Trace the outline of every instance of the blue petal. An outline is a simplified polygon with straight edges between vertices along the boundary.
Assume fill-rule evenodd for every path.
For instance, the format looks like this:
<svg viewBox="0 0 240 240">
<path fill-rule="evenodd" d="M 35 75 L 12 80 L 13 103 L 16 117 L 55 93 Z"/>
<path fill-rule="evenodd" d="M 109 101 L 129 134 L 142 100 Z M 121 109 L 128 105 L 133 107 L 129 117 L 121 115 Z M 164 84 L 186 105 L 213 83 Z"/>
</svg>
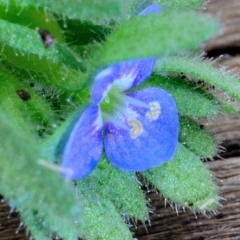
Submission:
<svg viewBox="0 0 240 240">
<path fill-rule="evenodd" d="M 150 5 L 144 9 L 144 10 L 139 13 L 139 15 L 143 15 L 153 13 L 159 13 L 161 10 L 160 6 L 157 4 L 152 4 Z"/>
<path fill-rule="evenodd" d="M 93 103 L 98 104 L 99 104 L 106 95 L 111 88 L 114 81 L 118 76 L 119 70 L 118 71 L 118 66 L 112 65 L 106 68 L 101 71 L 95 76 L 93 85 L 91 91 L 91 96 Z"/>
<path fill-rule="evenodd" d="M 155 57 L 151 57 L 149 58 L 135 59 L 113 64 L 106 68 L 96 75 L 93 86 L 91 90 L 92 99 L 95 104 L 99 104 L 106 95 L 111 88 L 113 84 L 118 84 L 122 91 L 126 90 L 138 85 L 142 82 L 146 80 L 151 74 L 154 68 L 155 63 L 157 58 Z M 138 14 L 141 15 L 156 13 L 160 12 L 162 10 L 158 4 L 151 4 L 141 12 Z"/>
<path fill-rule="evenodd" d="M 132 68 L 133 69 L 134 69 L 136 73 L 137 73 L 130 86 L 128 89 L 132 88 L 138 85 L 148 79 L 152 73 L 154 69 L 155 63 L 157 59 L 157 57 L 151 57 L 149 58 L 145 58 L 133 60 L 126 61 L 122 63 L 122 65 L 120 62 L 119 65 L 121 64 L 121 67 L 122 72 L 130 72 Z"/>
<path fill-rule="evenodd" d="M 150 58 L 146 58 L 133 60 L 125 61 L 118 63 L 113 64 L 107 68 L 106 68 L 96 75 L 93 86 L 92 85 L 91 93 L 92 101 L 96 104 L 100 103 L 106 95 L 113 85 L 118 86 L 119 92 L 124 91 L 129 89 L 139 84 L 147 79 L 151 74 L 154 68 L 155 63 L 157 58 L 155 56 Z"/>
<path fill-rule="evenodd" d="M 147 88 L 128 95 L 149 104 L 151 102 L 158 102 L 160 105 L 160 114 L 157 120 L 149 120 L 146 116 L 147 109 L 145 108 L 135 107 L 131 106 L 132 110 L 136 111 L 139 115 L 137 120 L 142 123 L 143 131 L 138 137 L 132 138 L 129 131 L 117 128 L 111 124 L 106 124 L 104 132 L 105 135 L 104 142 L 106 154 L 112 164 L 124 170 L 137 171 L 143 171 L 167 162 L 172 158 L 177 148 L 179 128 L 179 121 L 178 114 L 175 102 L 171 95 L 162 89 L 154 88 Z"/>
<path fill-rule="evenodd" d="M 76 180 L 83 177 L 87 175 L 94 169 L 101 157 L 102 153 L 102 122 L 100 108 L 96 105 L 90 105 L 85 111 L 82 115 L 79 120 L 76 124 L 67 142 L 64 150 L 62 163 L 62 167 L 64 171 L 64 177 L 72 180 Z"/>
</svg>

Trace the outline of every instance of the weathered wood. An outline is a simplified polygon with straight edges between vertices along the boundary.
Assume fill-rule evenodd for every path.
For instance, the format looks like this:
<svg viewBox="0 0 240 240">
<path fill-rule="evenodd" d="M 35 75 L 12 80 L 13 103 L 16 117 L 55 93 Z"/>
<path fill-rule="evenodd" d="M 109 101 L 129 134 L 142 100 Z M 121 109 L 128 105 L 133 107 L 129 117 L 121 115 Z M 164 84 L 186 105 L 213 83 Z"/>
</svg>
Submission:
<svg viewBox="0 0 240 240">
<path fill-rule="evenodd" d="M 207 216 L 199 215 L 195 216 L 191 211 L 183 212 L 180 208 L 177 215 L 175 208 L 174 210 L 168 205 L 164 207 L 164 200 L 158 195 L 152 193 L 148 195 L 155 213 L 151 217 L 151 227 L 147 226 L 148 233 L 144 226 L 139 223 L 137 229 L 133 229 L 136 238 L 140 240 L 177 239 L 189 239 L 193 240 L 214 239 L 240 239 L 240 203 L 239 199 L 240 195 L 240 157 L 235 157 L 240 155 L 240 121 L 238 117 L 227 119 L 222 117 L 214 121 L 205 122 L 205 126 L 210 129 L 215 135 L 217 140 L 228 149 L 228 153 L 222 154 L 227 160 L 218 160 L 206 163 L 217 179 L 216 182 L 219 187 L 219 191 L 221 196 L 226 199 L 221 201 L 222 206 L 219 207 L 218 214 L 213 214 L 209 213 Z M 206 5 L 206 11 L 213 13 L 216 17 L 220 19 L 224 26 L 222 33 L 217 36 L 213 39 L 205 44 L 205 49 L 210 57 L 219 57 L 220 54 L 224 56 L 216 62 L 215 66 L 229 66 L 234 69 L 233 73 L 240 74 L 240 0 L 210 0 L 208 5 Z M 20 224 L 18 216 L 15 212 L 9 215 L 10 211 L 6 203 L 0 201 L 0 240 L 27 240 L 26 234 L 23 228 L 16 234 Z"/>
<path fill-rule="evenodd" d="M 220 195 L 225 199 L 221 201 L 222 206 L 219 207 L 217 214 L 210 213 L 206 215 L 196 215 L 189 211 L 184 212 L 180 209 L 178 209 L 178 215 L 175 209 L 173 209 L 169 206 L 165 207 L 164 202 L 158 195 L 154 194 L 149 195 L 152 201 L 152 205 L 156 208 L 152 216 L 151 227 L 148 227 L 148 234 L 143 226 L 138 226 L 136 233 L 136 238 L 140 240 L 175 239 L 179 240 L 184 239 L 194 240 L 213 239 L 240 239 L 240 203 L 239 199 L 240 193 L 239 191 L 240 187 L 240 157 L 235 158 L 230 158 L 226 160 L 221 160 L 213 161 L 208 163 L 209 168 L 217 179 L 216 181 L 219 188 Z"/>
<path fill-rule="evenodd" d="M 20 222 L 18 213 L 15 211 L 11 211 L 8 205 L 0 195 L 0 239 L 3 240 L 25 240 L 27 239 L 26 234 L 27 236 L 26 231 L 23 227 Z"/>
<path fill-rule="evenodd" d="M 222 51 L 224 51 L 226 47 L 228 49 L 236 47 L 240 47 L 239 35 L 240 29 L 240 23 L 239 25 L 240 17 L 240 1 L 236 0 L 210 0 L 208 4 L 206 4 L 206 11 L 211 13 L 212 14 L 218 19 L 220 20 L 223 25 L 223 28 L 220 34 L 211 40 L 206 47 L 207 52 L 208 51 L 212 51 L 218 49 Z M 238 48 L 238 52 L 239 54 L 239 50 Z"/>
</svg>

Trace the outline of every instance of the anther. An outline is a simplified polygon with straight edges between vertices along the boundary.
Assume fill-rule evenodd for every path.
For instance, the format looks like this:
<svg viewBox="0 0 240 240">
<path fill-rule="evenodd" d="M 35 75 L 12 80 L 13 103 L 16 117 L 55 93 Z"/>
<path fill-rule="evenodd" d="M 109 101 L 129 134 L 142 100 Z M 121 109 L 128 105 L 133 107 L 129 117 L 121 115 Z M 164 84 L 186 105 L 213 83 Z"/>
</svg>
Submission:
<svg viewBox="0 0 240 240">
<path fill-rule="evenodd" d="M 128 123 L 132 128 L 130 132 L 130 136 L 133 138 L 137 138 L 143 131 L 143 127 L 140 121 L 136 120 L 132 120 L 128 121 Z"/>
<path fill-rule="evenodd" d="M 156 120 L 159 118 L 161 112 L 161 108 L 159 103 L 156 101 L 152 102 L 149 103 L 149 108 L 150 108 L 148 112 L 147 112 L 145 116 L 151 121 Z"/>
</svg>

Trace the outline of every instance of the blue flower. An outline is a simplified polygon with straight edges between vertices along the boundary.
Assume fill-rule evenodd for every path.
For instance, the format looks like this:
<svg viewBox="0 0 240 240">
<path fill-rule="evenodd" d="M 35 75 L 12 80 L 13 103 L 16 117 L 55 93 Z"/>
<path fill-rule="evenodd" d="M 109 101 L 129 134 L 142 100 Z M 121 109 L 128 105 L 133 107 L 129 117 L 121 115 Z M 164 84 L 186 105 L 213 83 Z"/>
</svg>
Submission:
<svg viewBox="0 0 240 240">
<path fill-rule="evenodd" d="M 176 150 L 178 141 L 179 123 L 178 113 L 175 102 L 171 95 L 162 89 L 151 87 L 136 91 L 132 89 L 147 79 L 152 73 L 156 60 L 155 56 L 150 58 L 136 59 L 113 64 L 100 72 L 95 77 L 91 92 L 92 104 L 85 110 L 75 125 L 65 146 L 62 162 L 62 166 L 65 171 L 64 176 L 69 179 L 75 180 L 87 176 L 95 168 L 102 156 L 103 150 L 111 163 L 121 169 L 129 171 L 143 171 L 157 166 L 167 162 L 172 158 Z M 159 12 L 161 8 L 156 4 L 152 4 L 141 12 L 140 15 L 151 13 Z"/>
</svg>

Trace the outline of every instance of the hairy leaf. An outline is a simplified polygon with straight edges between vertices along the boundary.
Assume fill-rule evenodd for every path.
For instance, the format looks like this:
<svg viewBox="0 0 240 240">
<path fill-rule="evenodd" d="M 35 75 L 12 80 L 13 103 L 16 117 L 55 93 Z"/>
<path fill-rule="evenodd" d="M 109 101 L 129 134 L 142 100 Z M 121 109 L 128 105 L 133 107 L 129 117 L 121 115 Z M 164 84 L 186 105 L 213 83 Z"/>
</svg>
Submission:
<svg viewBox="0 0 240 240">
<path fill-rule="evenodd" d="M 185 74 L 202 80 L 209 84 L 210 84 L 221 90 L 225 92 L 234 98 L 240 101 L 240 81 L 236 78 L 227 73 L 225 70 L 217 69 L 213 67 L 206 62 L 197 59 L 193 59 L 186 57 L 169 57 L 164 61 L 160 61 L 156 66 L 156 70 L 166 72 L 170 72 L 185 73 Z"/>
<path fill-rule="evenodd" d="M 170 0 L 155 0 L 155 2 L 159 3 L 162 7 L 175 8 L 176 8 L 193 9 L 198 8 L 202 6 L 204 2 L 204 0 L 174 0 L 168 1 Z"/>
<path fill-rule="evenodd" d="M 81 210 L 82 206 L 75 197 L 75 193 L 70 185 L 65 182 L 58 172 L 49 169 L 47 163 L 41 159 L 40 153 L 37 147 L 39 143 L 19 129 L 16 123 L 0 110 L 0 121 L 1 119 L 0 131 L 5 141 L 1 141 L 0 152 L 0 192 L 14 204 L 18 208 L 22 211 L 27 211 L 34 210 L 40 213 L 44 217 L 44 221 L 49 227 L 51 229 L 66 239 L 76 239 L 79 231 L 76 227 L 75 222 L 81 218 Z"/>
<path fill-rule="evenodd" d="M 187 117 L 181 117 L 180 120 L 180 124 L 181 122 L 179 141 L 186 147 L 188 148 L 198 156 L 202 158 L 209 158 L 215 156 L 217 153 L 217 147 L 215 141 L 213 137 L 210 133 L 205 130 L 201 128 L 200 124 L 199 124 L 193 120 Z"/>
<path fill-rule="evenodd" d="M 86 191 L 80 187 L 78 189 L 78 193 L 83 203 L 84 218 L 78 221 L 77 225 L 81 233 L 81 238 L 88 240 L 117 240 L 115 239 L 133 240 L 132 235 L 127 226 L 124 222 L 121 216 L 112 202 L 107 199 L 103 198 L 96 193 L 90 189 Z"/>
<path fill-rule="evenodd" d="M 218 23 L 210 17 L 195 12 L 175 11 L 167 11 L 160 14 L 154 14 L 135 17 L 124 23 L 113 33 L 109 37 L 107 41 L 97 55 L 95 60 L 97 65 L 106 65 L 111 63 L 129 59 L 170 54 L 197 46 L 203 41 L 206 40 L 212 36 L 218 31 L 219 27 Z"/>
<path fill-rule="evenodd" d="M 149 218 L 148 214 L 148 210 L 146 204 L 145 196 L 141 190 L 135 174 L 136 173 L 125 172 L 118 169 L 109 163 L 107 159 L 103 158 L 94 171 L 86 178 L 78 181 L 78 185 L 83 191 L 87 191 L 87 189 L 91 189 L 95 192 L 99 194 L 103 199 L 107 199 L 111 200 L 118 210 L 122 215 L 128 218 L 132 218 L 140 220 L 145 221 Z M 103 186 L 107 186 L 104 189 Z"/>
<path fill-rule="evenodd" d="M 72 18 L 90 21 L 95 21 L 95 22 L 114 19 L 126 17 L 126 11 L 131 5 L 131 1 L 124 0 L 120 1 L 116 0 L 107 0 L 103 1 L 95 0 L 59 0 L 57 3 L 53 1 L 43 0 L 33 1 L 35 0 L 1 0 L 1 3 L 3 3 L 7 6 L 13 2 L 17 5 L 23 7 L 27 6 L 32 5 L 37 8 L 42 8 L 56 13 L 62 15 Z"/>
<path fill-rule="evenodd" d="M 213 182 L 212 177 L 210 173 L 206 167 L 197 156 L 187 149 L 180 144 L 178 150 L 176 154 L 171 161 L 157 168 L 152 169 L 144 172 L 144 176 L 160 191 L 163 196 L 179 206 L 186 207 L 191 209 L 195 211 L 199 211 L 203 212 L 211 210 L 215 210 L 218 204 L 219 198 L 217 193 L 215 184 Z"/>
<path fill-rule="evenodd" d="M 59 66 L 59 63 L 63 63 L 68 66 L 72 68 L 81 69 L 81 59 L 72 51 L 66 46 L 64 44 L 58 43 L 55 44 L 49 48 L 46 48 L 42 42 L 40 37 L 37 31 L 24 26 L 8 22 L 4 20 L 0 20 L 0 29 L 1 33 L 0 38 L 0 43 L 3 47 L 1 53 L 2 57 L 17 66 L 23 68 L 30 70 L 40 71 L 40 72 L 56 70 Z"/>
</svg>

